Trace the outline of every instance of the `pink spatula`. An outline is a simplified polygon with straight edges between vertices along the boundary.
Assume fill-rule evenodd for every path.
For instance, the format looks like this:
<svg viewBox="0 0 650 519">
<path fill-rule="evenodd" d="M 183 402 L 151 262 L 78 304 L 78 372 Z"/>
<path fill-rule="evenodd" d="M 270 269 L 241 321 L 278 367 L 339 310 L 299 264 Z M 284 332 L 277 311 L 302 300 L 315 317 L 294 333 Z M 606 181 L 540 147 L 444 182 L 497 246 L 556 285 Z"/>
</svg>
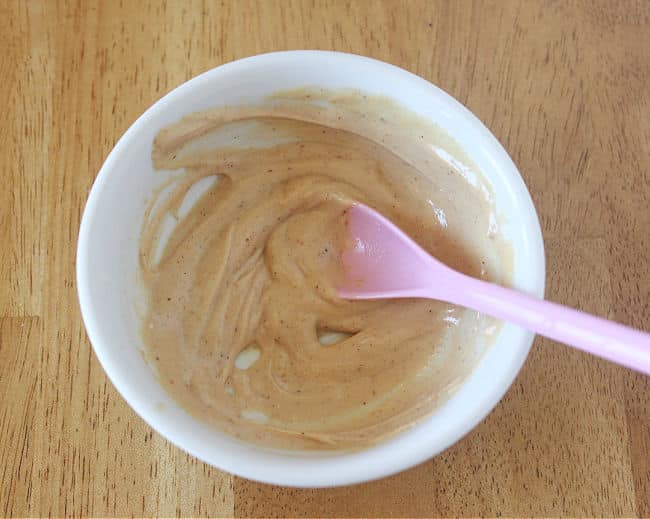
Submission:
<svg viewBox="0 0 650 519">
<path fill-rule="evenodd" d="M 560 305 L 529 296 L 515 290 L 509 289 L 462 274 L 448 267 L 428 254 L 391 222 L 375 211 L 363 204 L 356 204 L 346 211 L 350 245 L 342 254 L 344 280 L 338 294 L 343 298 L 352 299 L 402 298 L 411 297 L 436 299 L 462 306 L 514 323 L 550 338 L 650 375 L 650 334 L 637 330 Z"/>
</svg>

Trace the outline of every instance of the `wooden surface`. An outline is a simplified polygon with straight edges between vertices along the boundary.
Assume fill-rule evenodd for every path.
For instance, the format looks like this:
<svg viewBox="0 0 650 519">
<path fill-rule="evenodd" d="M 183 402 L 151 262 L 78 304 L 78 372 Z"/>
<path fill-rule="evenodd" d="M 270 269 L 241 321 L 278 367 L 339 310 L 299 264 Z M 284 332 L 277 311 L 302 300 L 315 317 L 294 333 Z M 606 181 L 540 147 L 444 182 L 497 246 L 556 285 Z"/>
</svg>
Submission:
<svg viewBox="0 0 650 519">
<path fill-rule="evenodd" d="M 547 247 L 548 297 L 650 330 L 650 1 L 445 2 L 387 1 L 259 1 L 204 2 L 0 0 L 0 421 L 0 516 L 79 515 L 382 516 L 489 515 L 650 516 L 650 380 L 539 338 L 521 374 L 498 408 L 466 438 L 437 458 L 394 477 L 359 486 L 327 490 L 297 490 L 267 486 L 232 477 L 195 460 L 170 445 L 138 418 L 107 380 L 92 351 L 81 323 L 75 289 L 75 247 L 80 215 L 91 184 L 109 150 L 134 119 L 164 93 L 199 72 L 231 60 L 266 51 L 297 48 L 333 49 L 368 55 L 401 66 L 441 86 L 474 111 L 500 139 L 518 165 L 539 211 Z"/>
</svg>

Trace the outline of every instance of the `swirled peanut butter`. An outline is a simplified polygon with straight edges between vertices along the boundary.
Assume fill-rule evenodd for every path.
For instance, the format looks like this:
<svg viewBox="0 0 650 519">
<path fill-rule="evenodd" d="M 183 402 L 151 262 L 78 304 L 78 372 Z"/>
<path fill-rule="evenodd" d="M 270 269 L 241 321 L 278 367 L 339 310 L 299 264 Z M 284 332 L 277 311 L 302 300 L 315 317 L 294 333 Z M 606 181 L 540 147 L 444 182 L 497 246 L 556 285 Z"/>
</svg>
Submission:
<svg viewBox="0 0 650 519">
<path fill-rule="evenodd" d="M 460 271 L 495 281 L 507 279 L 510 252 L 498 233 L 490 188 L 454 144 L 438 130 L 387 101 L 360 96 L 302 92 L 278 96 L 259 106 L 231 107 L 194 114 L 159 132 L 151 154 L 156 169 L 177 172 L 152 201 L 141 238 L 142 278 L 149 298 L 142 332 L 148 356 L 169 393 L 192 414 L 237 437 L 268 446 L 301 449 L 342 449 L 362 447 L 394 434 L 426 416 L 464 380 L 497 328 L 496 322 L 470 311 L 439 302 L 423 300 L 347 301 L 338 298 L 335 283 L 342 243 L 342 212 L 355 201 L 366 203 L 391 219 L 432 254 Z"/>
</svg>

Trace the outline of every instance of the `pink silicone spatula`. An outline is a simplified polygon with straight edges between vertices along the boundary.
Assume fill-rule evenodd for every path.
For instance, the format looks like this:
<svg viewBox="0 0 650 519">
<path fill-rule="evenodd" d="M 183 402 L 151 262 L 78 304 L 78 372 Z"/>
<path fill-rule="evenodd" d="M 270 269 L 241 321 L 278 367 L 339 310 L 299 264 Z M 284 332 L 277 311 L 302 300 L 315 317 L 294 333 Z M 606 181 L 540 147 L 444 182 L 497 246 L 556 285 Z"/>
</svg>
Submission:
<svg viewBox="0 0 650 519">
<path fill-rule="evenodd" d="M 344 280 L 338 294 L 347 299 L 405 298 L 410 297 L 435 299 L 466 307 L 514 323 L 550 338 L 650 375 L 650 334 L 632 328 L 465 275 L 450 268 L 428 254 L 391 222 L 372 209 L 362 204 L 355 204 L 346 211 L 350 245 L 342 254 Z"/>
</svg>

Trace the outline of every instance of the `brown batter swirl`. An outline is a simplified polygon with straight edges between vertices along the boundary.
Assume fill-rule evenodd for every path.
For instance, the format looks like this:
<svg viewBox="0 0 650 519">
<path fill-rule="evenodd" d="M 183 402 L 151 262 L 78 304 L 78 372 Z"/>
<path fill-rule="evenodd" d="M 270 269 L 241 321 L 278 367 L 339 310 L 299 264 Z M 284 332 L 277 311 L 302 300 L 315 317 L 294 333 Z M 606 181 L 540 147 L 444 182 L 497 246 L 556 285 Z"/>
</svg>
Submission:
<svg viewBox="0 0 650 519">
<path fill-rule="evenodd" d="M 389 217 L 429 251 L 453 267 L 470 274 L 499 281 L 505 276 L 500 266 L 508 263 L 508 250 L 496 231 L 489 187 L 479 178 L 448 162 L 440 151 L 441 133 L 384 102 L 353 97 L 310 99 L 290 97 L 274 99 L 262 107 L 227 108 L 193 115 L 158 133 L 152 155 L 156 169 L 179 170 L 171 183 L 153 200 L 141 240 L 142 276 L 149 298 L 142 332 L 148 356 L 171 395 L 194 415 L 236 436 L 269 446 L 292 448 L 358 448 L 396 433 L 426 415 L 459 384 L 472 368 L 496 328 L 495 323 L 475 313 L 435 301 L 413 300 L 351 302 L 338 299 L 334 283 L 342 239 L 342 211 L 357 199 Z"/>
</svg>

